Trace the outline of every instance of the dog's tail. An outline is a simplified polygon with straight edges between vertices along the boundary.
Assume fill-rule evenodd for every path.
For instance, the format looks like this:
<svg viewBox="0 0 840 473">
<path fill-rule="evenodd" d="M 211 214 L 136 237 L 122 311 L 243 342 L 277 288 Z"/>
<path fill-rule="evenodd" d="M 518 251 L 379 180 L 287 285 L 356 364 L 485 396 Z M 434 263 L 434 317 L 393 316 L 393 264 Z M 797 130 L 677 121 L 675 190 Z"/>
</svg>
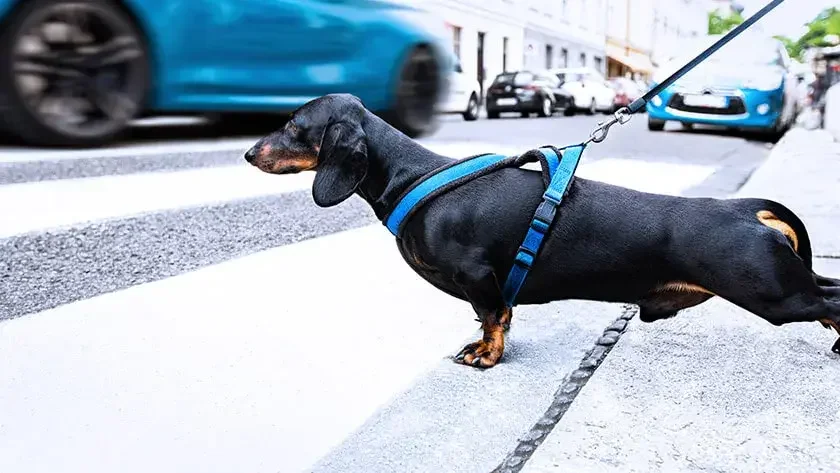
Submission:
<svg viewBox="0 0 840 473">
<path fill-rule="evenodd" d="M 812 271 L 812 262 L 813 257 L 810 239 L 806 228 L 804 224 L 795 213 L 780 203 L 764 199 L 756 199 L 757 206 L 755 210 L 756 216 L 761 223 L 777 230 L 784 234 L 790 243 L 795 252 L 801 257 L 809 271 Z"/>
</svg>

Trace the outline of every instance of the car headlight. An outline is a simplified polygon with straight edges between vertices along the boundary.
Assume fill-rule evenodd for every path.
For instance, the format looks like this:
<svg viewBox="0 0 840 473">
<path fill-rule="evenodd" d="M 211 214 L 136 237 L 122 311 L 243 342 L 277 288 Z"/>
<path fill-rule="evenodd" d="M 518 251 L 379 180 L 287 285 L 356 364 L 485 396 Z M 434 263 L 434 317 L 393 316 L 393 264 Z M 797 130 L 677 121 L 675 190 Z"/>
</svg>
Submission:
<svg viewBox="0 0 840 473">
<path fill-rule="evenodd" d="M 762 75 L 748 79 L 744 82 L 744 87 L 762 91 L 772 91 L 781 88 L 784 77 L 781 75 L 772 74 L 774 75 Z"/>
</svg>

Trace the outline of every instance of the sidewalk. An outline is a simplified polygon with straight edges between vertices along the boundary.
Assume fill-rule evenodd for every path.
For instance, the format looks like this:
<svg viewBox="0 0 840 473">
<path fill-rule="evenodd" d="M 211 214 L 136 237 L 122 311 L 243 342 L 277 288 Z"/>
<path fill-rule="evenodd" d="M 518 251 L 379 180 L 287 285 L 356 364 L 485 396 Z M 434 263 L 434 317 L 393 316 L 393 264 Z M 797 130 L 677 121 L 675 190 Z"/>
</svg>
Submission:
<svg viewBox="0 0 840 473">
<path fill-rule="evenodd" d="M 837 335 L 816 324 L 798 324 L 777 328 L 723 300 L 715 299 L 672 319 L 649 324 L 634 320 L 623 337 L 522 471 L 631 472 L 716 471 L 784 472 L 840 471 L 836 440 L 840 425 L 840 358 L 829 350 Z M 840 278 L 840 145 L 826 132 L 795 129 L 777 145 L 765 165 L 756 172 L 736 196 L 777 199 L 796 212 L 807 225 L 814 249 L 816 271 Z"/>
</svg>

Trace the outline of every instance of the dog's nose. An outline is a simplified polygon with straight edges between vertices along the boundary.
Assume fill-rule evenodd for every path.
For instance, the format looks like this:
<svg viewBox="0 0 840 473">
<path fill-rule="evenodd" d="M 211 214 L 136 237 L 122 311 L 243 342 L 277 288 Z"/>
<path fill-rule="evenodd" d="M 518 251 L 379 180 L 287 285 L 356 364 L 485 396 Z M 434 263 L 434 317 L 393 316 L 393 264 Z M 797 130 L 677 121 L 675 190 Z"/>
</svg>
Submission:
<svg viewBox="0 0 840 473">
<path fill-rule="evenodd" d="M 257 153 L 256 152 L 255 147 L 253 147 L 247 151 L 244 156 L 245 160 L 250 163 L 252 163 L 256 157 Z"/>
</svg>

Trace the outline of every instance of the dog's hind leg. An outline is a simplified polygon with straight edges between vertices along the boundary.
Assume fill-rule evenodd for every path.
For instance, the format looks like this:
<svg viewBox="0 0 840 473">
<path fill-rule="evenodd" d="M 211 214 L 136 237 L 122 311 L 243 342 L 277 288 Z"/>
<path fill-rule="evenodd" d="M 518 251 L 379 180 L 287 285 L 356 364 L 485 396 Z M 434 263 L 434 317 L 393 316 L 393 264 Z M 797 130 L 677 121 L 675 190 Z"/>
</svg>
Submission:
<svg viewBox="0 0 840 473">
<path fill-rule="evenodd" d="M 463 291 L 467 299 L 472 305 L 480 320 L 483 333 L 482 340 L 466 345 L 455 357 L 456 362 L 482 368 L 489 368 L 495 365 L 502 357 L 504 350 L 504 328 L 503 324 L 506 319 L 509 323 L 511 311 L 504 303 L 501 290 L 491 267 L 477 264 L 465 270 L 461 270 L 456 273 L 455 282 Z"/>
<path fill-rule="evenodd" d="M 639 319 L 644 322 L 651 322 L 675 316 L 680 310 L 699 305 L 715 295 L 696 285 L 680 282 L 670 282 L 655 289 L 636 303 L 640 306 Z"/>
</svg>

